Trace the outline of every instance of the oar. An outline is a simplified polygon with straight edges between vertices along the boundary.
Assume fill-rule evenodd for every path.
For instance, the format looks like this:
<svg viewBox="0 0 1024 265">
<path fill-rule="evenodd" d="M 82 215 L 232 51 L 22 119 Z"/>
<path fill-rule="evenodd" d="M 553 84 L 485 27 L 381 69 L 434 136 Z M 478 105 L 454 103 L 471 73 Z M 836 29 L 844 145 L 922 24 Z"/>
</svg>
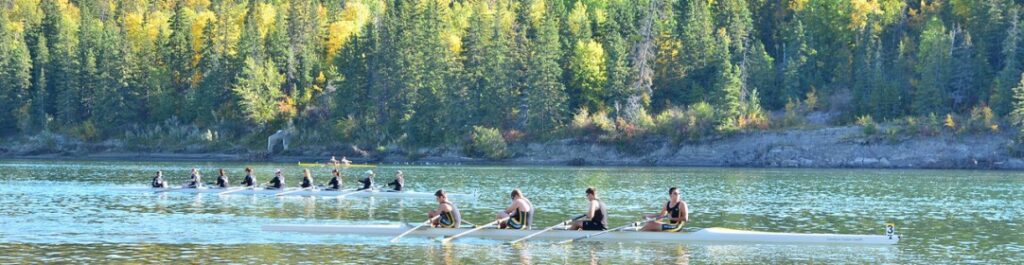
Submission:
<svg viewBox="0 0 1024 265">
<path fill-rule="evenodd" d="M 477 227 L 461 233 L 452 236 L 444 239 L 440 242 L 444 243 L 447 243 L 455 239 L 471 233 L 485 228 L 506 220 L 510 218 L 509 217 L 505 217 L 496 220 L 487 224 Z"/>
<path fill-rule="evenodd" d="M 163 189 L 155 191 L 153 192 L 156 193 L 161 193 L 170 191 L 175 190 L 179 190 L 184 189 L 186 188 L 163 188 Z"/>
<path fill-rule="evenodd" d="M 240 188 L 233 188 L 233 189 L 217 193 L 219 194 L 217 195 L 224 195 L 240 191 L 251 189 L 253 187 L 244 187 Z"/>
<path fill-rule="evenodd" d="M 572 243 L 574 242 L 590 238 L 602 235 L 610 232 L 617 231 L 632 226 L 636 226 L 640 223 L 651 220 L 652 219 L 646 219 L 639 221 L 630 223 L 622 226 L 591 234 L 585 236 L 567 240 L 556 243 L 559 244 Z"/>
<path fill-rule="evenodd" d="M 572 222 L 584 216 L 582 215 L 567 220 L 554 225 L 532 234 L 526 236 L 512 241 L 508 243 L 513 245 L 519 242 L 527 240 L 545 232 L 552 230 L 569 222 Z"/>
<path fill-rule="evenodd" d="M 313 188 L 303 188 L 299 189 L 290 191 L 286 191 L 275 194 L 275 196 L 281 196 L 289 194 L 295 193 L 312 189 Z"/>
<path fill-rule="evenodd" d="M 398 241 L 399 239 L 412 232 L 426 225 L 428 225 L 436 219 L 440 217 L 440 215 L 439 215 L 428 219 L 428 220 L 410 229 L 391 239 L 389 242 L 394 243 Z"/>
</svg>

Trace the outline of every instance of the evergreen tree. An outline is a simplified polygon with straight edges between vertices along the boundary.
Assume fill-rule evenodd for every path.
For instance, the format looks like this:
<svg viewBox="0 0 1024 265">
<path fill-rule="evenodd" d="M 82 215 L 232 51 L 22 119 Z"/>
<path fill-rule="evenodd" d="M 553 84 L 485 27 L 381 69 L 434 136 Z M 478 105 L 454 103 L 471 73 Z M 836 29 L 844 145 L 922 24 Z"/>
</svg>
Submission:
<svg viewBox="0 0 1024 265">
<path fill-rule="evenodd" d="M 28 132 L 34 132 L 42 131 L 47 129 L 47 121 L 48 119 L 46 110 L 48 94 L 47 83 L 47 72 L 46 67 L 49 63 L 49 58 L 48 43 L 46 37 L 42 34 L 37 34 L 34 46 L 32 65 L 33 72 L 32 77 L 33 82 L 30 95 L 29 120 Z"/>
<path fill-rule="evenodd" d="M 535 27 L 535 36 L 530 43 L 528 55 L 526 77 L 527 75 L 527 128 L 531 135 L 543 137 L 548 133 L 562 129 L 568 116 L 567 96 L 565 92 L 565 88 L 559 79 L 563 70 L 558 62 L 560 56 L 559 51 L 560 45 L 557 20 L 553 15 L 553 9 L 542 9 L 531 15 L 536 17 L 539 22 Z M 537 3 L 545 0 L 532 0 Z"/>
<path fill-rule="evenodd" d="M 980 90 L 977 86 L 976 81 L 980 74 L 978 71 L 981 65 L 977 63 L 976 51 L 970 33 L 960 28 L 955 28 L 953 35 L 953 40 L 949 89 L 953 111 L 958 112 L 967 111 L 977 103 L 979 98 L 988 98 L 984 95 L 980 95 Z"/>
<path fill-rule="evenodd" d="M 927 24 L 921 38 L 917 56 L 918 64 L 917 71 L 919 82 L 913 93 L 913 110 L 915 114 L 922 115 L 948 113 L 949 109 L 949 95 L 945 89 L 949 79 L 949 71 L 951 40 L 945 28 L 938 19 L 933 18 Z"/>
<path fill-rule="evenodd" d="M 185 6 L 183 2 L 177 2 L 174 14 L 171 18 L 169 39 L 165 44 L 162 61 L 167 69 L 169 77 L 169 88 L 175 95 L 183 95 L 187 93 L 191 93 L 192 78 L 194 74 L 192 63 L 193 56 L 191 34 L 191 24 L 186 16 Z M 177 116 L 192 116 L 195 110 L 185 108 L 185 103 L 179 100 L 175 100 L 168 103 L 175 109 L 180 111 Z M 186 121 L 192 122 L 192 118 L 186 118 Z"/>
<path fill-rule="evenodd" d="M 41 25 L 43 33 L 47 36 L 49 53 L 54 58 L 60 58 L 60 60 L 52 60 L 44 67 L 47 67 L 47 101 L 54 104 L 46 104 L 48 113 L 53 114 L 56 121 L 62 124 L 77 124 L 81 119 L 81 101 L 80 88 L 77 82 L 79 63 L 77 59 L 78 39 L 78 23 L 72 15 L 77 13 L 77 8 L 67 1 L 42 1 L 41 6 L 44 17 Z"/>
<path fill-rule="evenodd" d="M 25 130 L 29 98 L 29 89 L 31 89 L 31 72 L 32 62 L 27 45 L 24 40 L 23 33 L 12 30 L 8 23 L 8 18 L 5 10 L 0 10 L 0 124 L 5 124 L 0 130 L 0 136 L 11 135 Z"/>
<path fill-rule="evenodd" d="M 1022 30 L 1020 26 L 1020 21 L 1016 19 L 1012 19 L 1005 33 L 1000 57 L 1005 58 L 1002 69 L 1000 70 L 993 83 L 994 89 L 990 103 L 993 107 L 994 111 L 999 115 L 1006 115 L 1011 111 L 1012 101 L 1012 88 L 1019 80 L 1019 73 L 1024 72 L 1024 66 L 1021 62 L 1024 58 L 1020 47 Z M 1011 17 L 1018 17 L 1019 8 L 1014 8 L 1010 10 Z"/>
</svg>

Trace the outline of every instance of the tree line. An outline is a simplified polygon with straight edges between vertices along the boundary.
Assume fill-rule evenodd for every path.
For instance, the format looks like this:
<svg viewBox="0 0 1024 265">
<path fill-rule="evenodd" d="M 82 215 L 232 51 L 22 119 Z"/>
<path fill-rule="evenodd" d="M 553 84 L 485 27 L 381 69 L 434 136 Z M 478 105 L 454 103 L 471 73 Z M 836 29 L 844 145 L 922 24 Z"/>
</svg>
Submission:
<svg viewBox="0 0 1024 265">
<path fill-rule="evenodd" d="M 175 127 L 195 128 L 222 139 L 254 142 L 281 128 L 296 128 L 305 140 L 351 143 L 371 148 L 388 145 L 435 146 L 465 143 L 476 128 L 496 128 L 508 139 L 542 140 L 583 135 L 663 134 L 680 130 L 706 130 L 700 135 L 783 127 L 788 123 L 772 120 L 770 111 L 801 109 L 837 113 L 839 123 L 871 117 L 881 120 L 967 113 L 984 109 L 997 117 L 1024 117 L 1023 106 L 1022 0 L 375 0 L 0 0 L 0 125 L 0 136 L 28 136 L 44 131 L 73 135 L 88 141 L 157 134 Z"/>
</svg>

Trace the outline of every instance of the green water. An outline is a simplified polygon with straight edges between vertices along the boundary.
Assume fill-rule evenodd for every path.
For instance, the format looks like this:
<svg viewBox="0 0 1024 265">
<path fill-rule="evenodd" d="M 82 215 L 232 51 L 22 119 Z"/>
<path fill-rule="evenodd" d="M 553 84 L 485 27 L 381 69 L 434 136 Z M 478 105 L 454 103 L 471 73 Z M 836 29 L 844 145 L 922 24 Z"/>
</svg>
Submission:
<svg viewBox="0 0 1024 265">
<path fill-rule="evenodd" d="M 895 223 L 903 239 L 897 246 L 668 244 L 639 242 L 611 243 L 585 242 L 568 245 L 534 242 L 512 248 L 496 240 L 462 239 L 451 245 L 441 245 L 432 239 L 410 238 L 393 245 L 383 238 L 342 235 L 317 235 L 261 232 L 260 225 L 274 223 L 356 224 L 422 221 L 435 204 L 429 199 L 348 199 L 236 195 L 223 196 L 131 191 L 146 185 L 152 172 L 163 169 L 172 183 L 183 183 L 190 167 L 200 167 L 211 182 L 216 168 L 226 168 L 234 183 L 240 182 L 244 166 L 253 166 L 261 182 L 268 181 L 274 168 L 282 168 L 294 186 L 302 168 L 281 164 L 0 161 L 0 259 L 0 263 L 254 263 L 441 264 L 612 264 L 635 263 L 671 264 L 700 263 L 1024 263 L 1024 237 L 1021 225 L 1024 214 L 1024 173 L 1001 171 L 719 169 L 699 168 L 436 167 L 381 167 L 374 170 L 388 182 L 396 169 L 404 170 L 408 189 L 427 192 L 440 188 L 459 193 L 478 193 L 478 200 L 458 201 L 465 220 L 484 224 L 509 203 L 507 197 L 511 188 L 520 188 L 538 207 L 535 223 L 543 227 L 584 212 L 584 188 L 594 185 L 609 209 L 609 225 L 616 226 L 635 221 L 644 213 L 655 213 L 667 198 L 667 187 L 678 186 L 691 211 L 689 228 L 714 227 L 793 233 L 882 234 L 886 223 Z M 318 182 L 327 182 L 328 169 L 314 168 Z M 345 185 L 352 185 L 359 170 L 352 169 Z"/>
</svg>

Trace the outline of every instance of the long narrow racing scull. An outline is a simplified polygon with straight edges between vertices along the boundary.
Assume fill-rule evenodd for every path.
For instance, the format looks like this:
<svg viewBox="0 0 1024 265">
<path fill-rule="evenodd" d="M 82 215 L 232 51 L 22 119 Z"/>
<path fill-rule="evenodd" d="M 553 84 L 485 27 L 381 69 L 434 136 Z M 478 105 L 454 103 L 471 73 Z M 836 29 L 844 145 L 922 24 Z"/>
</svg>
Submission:
<svg viewBox="0 0 1024 265">
<path fill-rule="evenodd" d="M 599 237 L 590 238 L 585 241 L 609 241 L 613 242 L 634 241 L 678 243 L 719 243 L 724 244 L 747 243 L 794 244 L 841 244 L 864 245 L 890 245 L 898 243 L 900 237 L 894 234 L 880 235 L 811 234 L 807 233 L 785 233 L 750 231 L 721 228 L 706 228 L 691 232 L 641 232 L 634 229 L 610 232 Z M 291 232 L 323 234 L 344 234 L 380 237 L 395 236 L 410 230 L 411 226 L 402 224 L 388 225 L 322 225 L 300 224 L 275 224 L 262 226 L 262 231 Z M 483 229 L 467 236 L 471 237 L 501 240 L 511 240 L 520 238 L 535 232 L 531 230 Z M 575 239 L 592 233 L 595 231 L 574 231 L 557 229 L 536 236 L 532 240 L 558 241 Z M 411 232 L 406 236 L 431 237 L 447 237 L 466 232 L 472 228 L 421 228 Z"/>
</svg>

